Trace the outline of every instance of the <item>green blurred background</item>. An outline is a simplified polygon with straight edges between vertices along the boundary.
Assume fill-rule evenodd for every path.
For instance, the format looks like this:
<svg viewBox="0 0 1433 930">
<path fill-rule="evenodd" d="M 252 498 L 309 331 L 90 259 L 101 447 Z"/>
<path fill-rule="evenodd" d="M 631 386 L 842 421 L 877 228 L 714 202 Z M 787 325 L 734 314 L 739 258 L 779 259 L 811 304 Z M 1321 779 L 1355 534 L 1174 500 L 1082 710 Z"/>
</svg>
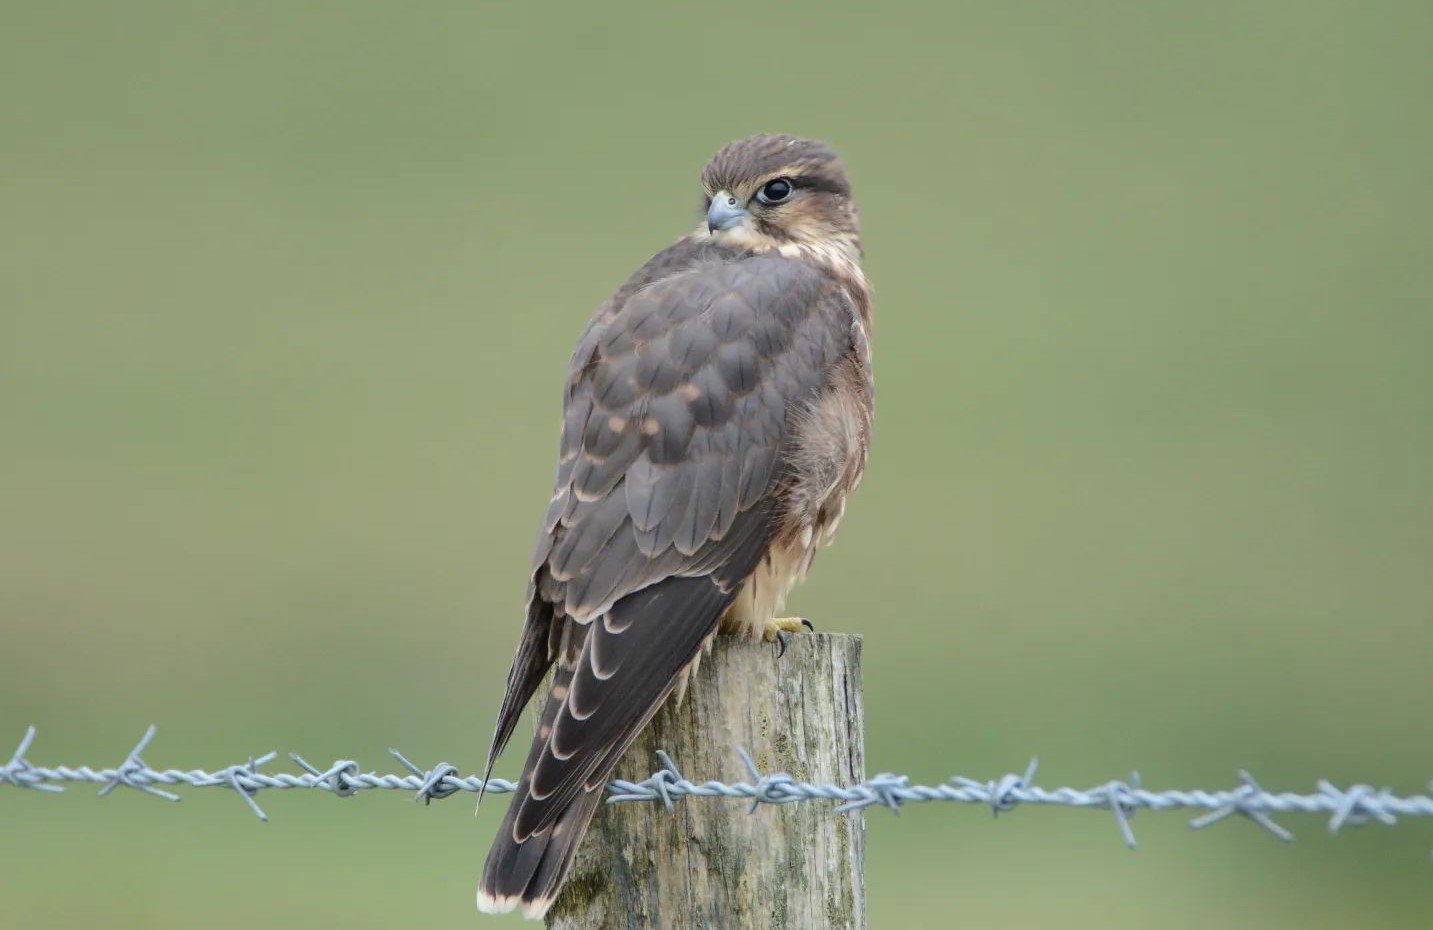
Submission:
<svg viewBox="0 0 1433 930">
<path fill-rule="evenodd" d="M 550 486 L 562 371 L 586 316 L 635 266 L 695 222 L 700 166 L 720 143 L 763 129 L 824 137 L 844 154 L 861 204 L 877 308 L 878 431 L 868 479 L 794 610 L 865 635 L 869 767 L 934 782 L 955 773 L 994 778 L 1040 754 L 1044 783 L 1090 786 L 1138 769 L 1149 787 L 1227 787 L 1248 766 L 1269 786 L 1311 791 L 1318 776 L 1421 792 L 1433 771 L 1433 172 L 1433 6 L 1411 2 L 937 3 L 847 9 L 746 4 L 163 3 L 4 3 L 0 24 L 0 719 L 5 741 L 38 724 L 35 762 L 116 765 L 150 721 L 161 727 L 146 760 L 159 767 L 220 767 L 272 748 L 389 771 L 388 745 L 420 761 L 479 767 L 519 624 L 529 546 Z M 401 796 L 263 795 L 267 825 L 228 792 L 192 792 L 177 806 L 131 792 L 47 796 L 0 788 L 0 909 L 13 927 L 508 926 L 473 913 L 472 886 L 500 809 L 458 800 L 424 809 Z M 1321 819 L 1290 816 L 1291 848 L 1239 822 L 1194 835 L 1176 813 L 1138 817 L 1139 852 L 1125 850 L 1108 813 L 927 807 L 869 817 L 870 926 L 1415 927 L 1433 920 L 1433 829 L 1423 821 L 1327 836 Z"/>
</svg>

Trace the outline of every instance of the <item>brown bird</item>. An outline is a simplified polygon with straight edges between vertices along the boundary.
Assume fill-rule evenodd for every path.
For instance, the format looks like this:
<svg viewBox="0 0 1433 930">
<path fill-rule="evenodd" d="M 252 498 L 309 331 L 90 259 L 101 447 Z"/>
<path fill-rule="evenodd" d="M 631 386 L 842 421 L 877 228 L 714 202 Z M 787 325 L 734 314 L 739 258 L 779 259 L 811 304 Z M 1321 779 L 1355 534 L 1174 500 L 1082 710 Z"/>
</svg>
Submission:
<svg viewBox="0 0 1433 930">
<path fill-rule="evenodd" d="M 683 694 L 688 676 L 718 632 L 777 638 L 801 628 L 801 620 L 777 617 L 792 586 L 806 574 L 817 545 L 831 538 L 865 466 L 874 407 L 869 345 L 870 293 L 863 273 L 857 212 L 840 161 L 826 145 L 785 135 L 760 135 L 722 147 L 701 174 L 707 215 L 695 230 L 649 260 L 594 314 L 569 365 L 555 490 L 539 535 L 528 592 L 527 618 L 507 683 L 488 759 L 488 773 L 550 666 L 557 666 L 517 789 L 487 859 L 476 898 L 479 909 L 493 914 L 521 907 L 530 919 L 544 916 L 561 886 L 615 763 L 671 693 Z"/>
</svg>

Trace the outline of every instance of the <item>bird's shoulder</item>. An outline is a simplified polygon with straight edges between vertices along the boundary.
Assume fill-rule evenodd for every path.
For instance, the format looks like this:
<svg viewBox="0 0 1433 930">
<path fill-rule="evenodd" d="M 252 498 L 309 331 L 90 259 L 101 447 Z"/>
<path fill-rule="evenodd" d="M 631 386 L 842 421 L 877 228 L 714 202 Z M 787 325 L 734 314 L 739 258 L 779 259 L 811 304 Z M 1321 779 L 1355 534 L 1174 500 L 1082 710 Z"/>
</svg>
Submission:
<svg viewBox="0 0 1433 930">
<path fill-rule="evenodd" d="M 632 416 L 655 405 L 691 406 L 698 427 L 711 427 L 740 408 L 729 402 L 758 391 L 798 392 L 811 386 L 807 382 L 849 350 L 858 303 L 837 274 L 819 264 L 772 252 L 752 253 L 696 236 L 679 241 L 647 261 L 592 317 L 570 361 L 566 403 L 570 427 L 589 418 L 580 409 L 588 406 L 605 415 Z M 651 435 L 659 461 L 666 434 Z"/>
<path fill-rule="evenodd" d="M 696 337 L 694 343 L 678 337 L 675 349 L 689 364 L 705 361 L 704 355 L 727 342 L 745 341 L 760 344 L 766 357 L 777 354 L 787 341 L 779 338 L 813 317 L 822 322 L 836 322 L 853 314 L 861 300 L 847 293 L 849 284 L 836 271 L 821 264 L 774 252 L 755 252 L 731 247 L 700 236 L 690 236 L 673 243 L 643 264 L 592 316 L 571 359 L 569 388 L 573 388 L 605 358 L 622 357 L 636 352 L 653 358 L 652 343 L 682 333 Z M 706 338 L 708 329 L 715 340 Z"/>
</svg>

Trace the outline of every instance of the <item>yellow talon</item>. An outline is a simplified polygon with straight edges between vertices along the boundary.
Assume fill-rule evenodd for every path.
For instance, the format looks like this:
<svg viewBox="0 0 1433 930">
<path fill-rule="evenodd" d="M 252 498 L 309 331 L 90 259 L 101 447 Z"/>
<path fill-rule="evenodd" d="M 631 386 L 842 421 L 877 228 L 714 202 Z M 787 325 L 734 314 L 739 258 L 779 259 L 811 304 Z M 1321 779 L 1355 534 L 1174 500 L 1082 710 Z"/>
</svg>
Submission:
<svg viewBox="0 0 1433 930">
<path fill-rule="evenodd" d="M 782 633 L 791 633 L 800 632 L 804 629 L 814 629 L 808 619 L 797 617 L 789 617 L 785 618 L 773 618 L 767 622 L 763 634 L 763 639 L 767 642 L 778 642 Z"/>
<path fill-rule="evenodd" d="M 805 630 L 815 630 L 809 619 L 798 617 L 788 617 L 786 618 L 773 618 L 766 623 L 762 637 L 764 641 L 779 644 L 778 659 L 784 654 L 786 647 L 786 634 L 801 632 Z"/>
</svg>

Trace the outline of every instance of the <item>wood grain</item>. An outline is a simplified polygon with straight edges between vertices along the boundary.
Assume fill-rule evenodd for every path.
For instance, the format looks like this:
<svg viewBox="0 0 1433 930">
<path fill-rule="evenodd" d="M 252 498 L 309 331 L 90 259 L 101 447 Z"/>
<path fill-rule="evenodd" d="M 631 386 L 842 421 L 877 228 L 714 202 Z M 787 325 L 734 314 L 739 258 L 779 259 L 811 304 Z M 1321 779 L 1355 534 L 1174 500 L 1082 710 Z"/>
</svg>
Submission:
<svg viewBox="0 0 1433 930">
<path fill-rule="evenodd" d="M 819 930 L 865 930 L 863 812 L 834 813 L 835 801 L 760 806 L 750 816 L 744 799 L 678 799 L 672 814 L 660 803 L 602 804 L 580 850 L 566 887 L 548 916 L 547 926 L 560 930 Z M 684 703 L 664 707 L 618 765 L 613 777 L 639 781 L 660 766 L 655 750 L 664 748 L 690 780 L 752 781 L 735 749 L 745 747 L 762 773 L 782 771 L 799 780 L 849 784 L 865 778 L 859 636 L 797 633 L 780 659 L 773 645 L 736 637 L 721 637 L 692 679 Z"/>
</svg>

